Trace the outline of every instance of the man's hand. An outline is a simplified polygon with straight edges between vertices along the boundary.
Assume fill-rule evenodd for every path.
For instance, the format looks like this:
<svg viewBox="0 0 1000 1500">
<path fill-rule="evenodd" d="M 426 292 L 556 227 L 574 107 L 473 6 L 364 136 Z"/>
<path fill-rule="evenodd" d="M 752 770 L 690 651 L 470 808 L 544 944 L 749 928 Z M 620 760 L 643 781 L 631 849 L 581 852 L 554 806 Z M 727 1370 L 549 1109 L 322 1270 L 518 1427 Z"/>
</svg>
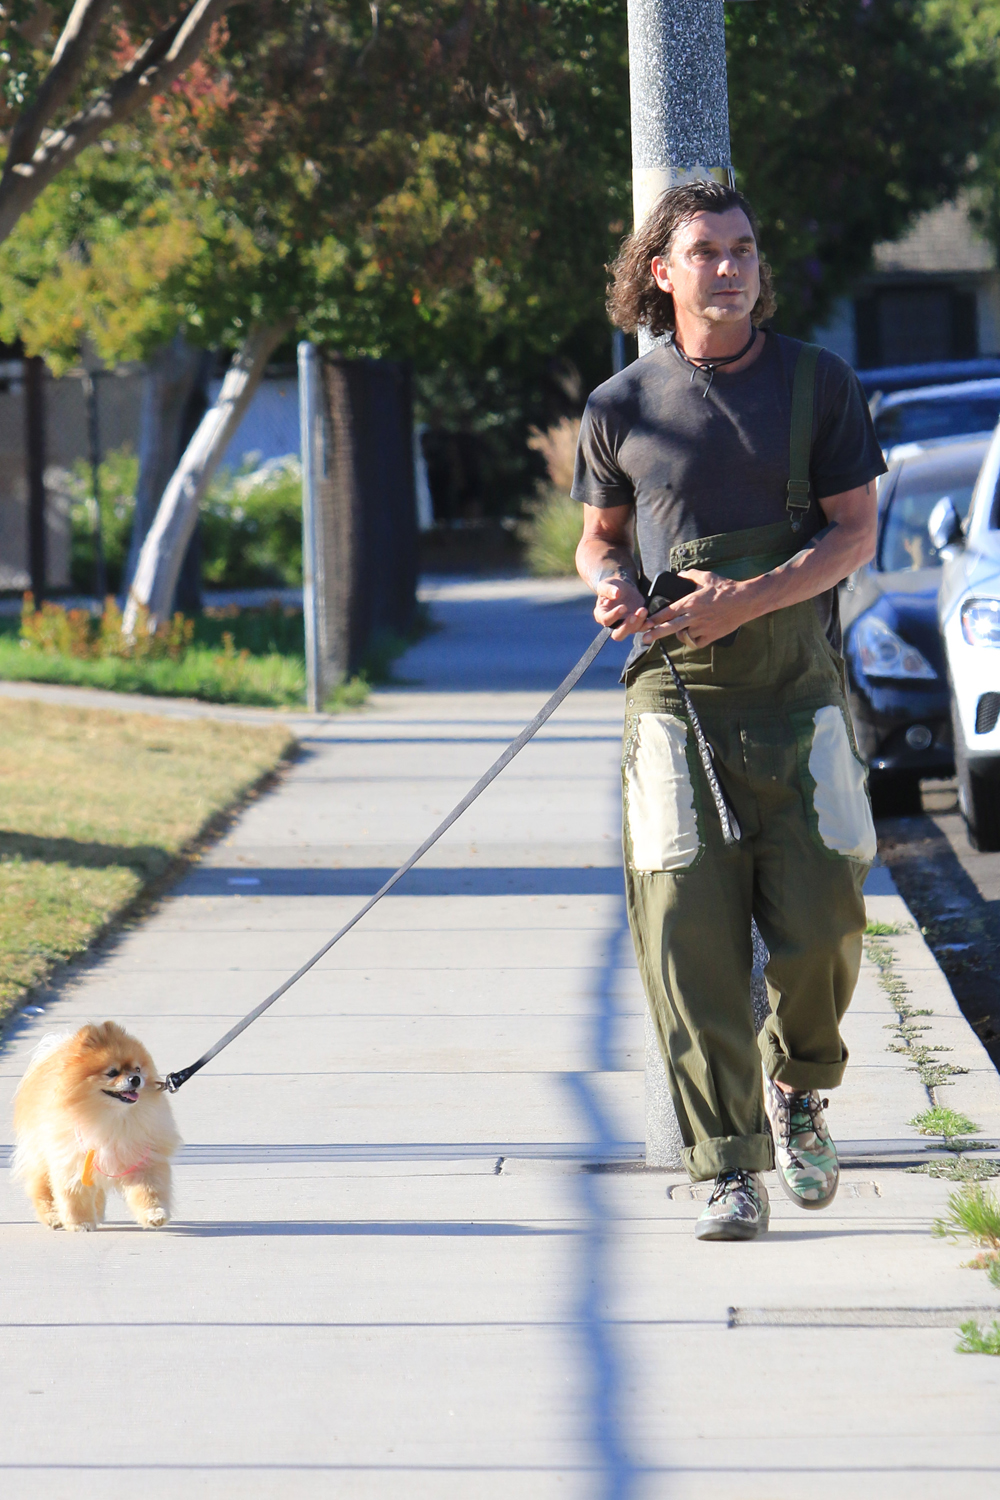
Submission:
<svg viewBox="0 0 1000 1500">
<path fill-rule="evenodd" d="M 594 618 L 601 626 L 619 626 L 611 632 L 613 640 L 621 640 L 642 630 L 647 623 L 648 613 L 640 591 L 631 580 L 619 577 L 609 577 L 597 583 L 597 601 L 594 611 Z"/>
<path fill-rule="evenodd" d="M 647 645 L 674 634 L 685 644 L 694 647 L 703 647 L 731 633 L 757 613 L 741 584 L 708 571 L 689 569 L 678 575 L 699 585 L 695 591 L 651 617 L 643 634 L 643 643 Z"/>
</svg>

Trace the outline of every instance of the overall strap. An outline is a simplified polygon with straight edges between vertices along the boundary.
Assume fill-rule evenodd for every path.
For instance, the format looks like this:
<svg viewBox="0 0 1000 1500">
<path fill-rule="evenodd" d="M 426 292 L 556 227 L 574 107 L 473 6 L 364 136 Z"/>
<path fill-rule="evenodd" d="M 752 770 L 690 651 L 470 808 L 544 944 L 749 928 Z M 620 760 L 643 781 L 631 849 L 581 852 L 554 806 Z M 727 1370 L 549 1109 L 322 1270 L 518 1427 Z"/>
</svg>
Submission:
<svg viewBox="0 0 1000 1500">
<path fill-rule="evenodd" d="M 815 377 L 820 346 L 806 343 L 801 346 L 794 373 L 791 407 L 789 467 L 789 477 L 787 489 L 787 507 L 793 531 L 798 531 L 809 508 L 811 495 L 810 474 Z"/>
</svg>

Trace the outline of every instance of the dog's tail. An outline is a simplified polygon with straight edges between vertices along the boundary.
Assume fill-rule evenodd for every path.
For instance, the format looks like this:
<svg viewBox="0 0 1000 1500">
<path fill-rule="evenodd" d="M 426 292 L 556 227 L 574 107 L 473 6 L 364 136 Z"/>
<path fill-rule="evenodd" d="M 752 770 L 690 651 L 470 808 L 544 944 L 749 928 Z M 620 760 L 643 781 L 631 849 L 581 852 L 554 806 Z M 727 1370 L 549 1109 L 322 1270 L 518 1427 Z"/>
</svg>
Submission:
<svg viewBox="0 0 1000 1500">
<path fill-rule="evenodd" d="M 32 1052 L 27 1066 L 18 1086 L 17 1093 L 33 1070 L 61 1046 L 72 1038 L 74 1033 L 68 1031 L 46 1033 L 40 1040 Z"/>
</svg>

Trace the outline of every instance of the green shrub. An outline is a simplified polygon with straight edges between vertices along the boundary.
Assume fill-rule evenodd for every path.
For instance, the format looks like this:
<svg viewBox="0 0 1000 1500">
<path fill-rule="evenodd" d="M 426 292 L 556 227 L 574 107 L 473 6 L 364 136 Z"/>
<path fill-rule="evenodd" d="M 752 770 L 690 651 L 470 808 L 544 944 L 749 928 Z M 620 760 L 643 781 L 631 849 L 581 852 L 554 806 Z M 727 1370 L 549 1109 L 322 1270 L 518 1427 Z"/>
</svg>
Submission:
<svg viewBox="0 0 1000 1500">
<path fill-rule="evenodd" d="M 139 467 L 138 458 L 129 444 L 108 454 L 99 467 L 101 529 L 108 590 L 114 594 L 120 591 L 129 548 Z M 96 554 L 91 470 L 86 460 L 78 460 L 63 478 L 71 501 L 71 580 L 73 588 L 90 595 L 96 588 Z"/>
<path fill-rule="evenodd" d="M 123 616 L 114 598 L 108 596 L 100 617 L 93 617 L 87 609 L 68 609 L 46 600 L 39 609 L 35 609 L 33 596 L 30 591 L 24 595 L 20 623 L 21 646 L 32 651 L 84 660 L 114 657 L 131 660 L 169 657 L 175 661 L 183 658 L 193 638 L 195 624 L 178 613 L 151 632 L 148 628 L 148 611 L 143 607 L 138 610 L 138 627 L 133 637 L 123 633 Z"/>
<path fill-rule="evenodd" d="M 530 571 L 537 576 L 566 577 L 576 574 L 575 554 L 582 532 L 583 510 L 580 504 L 555 487 L 547 487 L 526 509 L 526 518 L 519 524 L 518 535 L 525 545 L 526 558 Z"/>
<path fill-rule="evenodd" d="M 200 524 L 203 585 L 216 588 L 293 587 L 302 583 L 301 468 L 297 458 L 290 456 L 258 466 L 248 464 L 235 473 L 225 469 L 216 476 L 201 508 Z M 99 467 L 101 524 L 108 591 L 120 594 L 130 542 L 139 469 L 138 458 L 128 444 L 110 453 Z M 90 595 L 96 588 L 94 520 L 91 471 L 88 462 L 80 460 L 61 478 L 71 500 L 71 577 L 73 588 Z"/>
<path fill-rule="evenodd" d="M 255 467 L 248 465 L 236 473 L 221 471 L 210 488 L 201 512 L 202 576 L 204 585 L 217 588 L 292 587 L 302 583 L 302 532 L 301 467 L 297 458 L 290 456 Z"/>
</svg>

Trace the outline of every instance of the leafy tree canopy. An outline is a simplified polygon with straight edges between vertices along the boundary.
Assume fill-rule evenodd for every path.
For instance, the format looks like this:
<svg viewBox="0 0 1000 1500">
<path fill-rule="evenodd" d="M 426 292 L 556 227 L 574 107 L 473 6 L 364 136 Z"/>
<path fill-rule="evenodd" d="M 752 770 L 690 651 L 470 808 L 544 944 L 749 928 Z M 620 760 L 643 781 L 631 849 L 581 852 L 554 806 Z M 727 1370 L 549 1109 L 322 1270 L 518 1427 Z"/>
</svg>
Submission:
<svg viewBox="0 0 1000 1500">
<path fill-rule="evenodd" d="M 392 0 L 372 12 L 351 0 L 260 0 L 228 7 L 197 64 L 50 187 L 0 251 L 0 335 L 19 335 L 56 368 L 74 360 L 85 335 L 107 360 L 142 356 L 178 328 L 199 344 L 237 346 L 252 322 L 292 317 L 299 331 L 346 353 L 412 357 L 443 405 L 501 407 L 557 353 L 572 347 L 589 385 L 608 371 L 603 267 L 630 218 L 626 8 L 609 0 Z M 731 129 L 738 178 L 762 214 L 764 248 L 777 271 L 780 327 L 806 333 L 869 261 L 873 243 L 898 235 L 916 212 L 948 197 L 985 161 L 1000 160 L 998 0 L 760 0 L 727 8 Z M 123 6 L 115 39 L 121 65 L 143 31 Z"/>
<path fill-rule="evenodd" d="M 982 47 L 969 44 L 968 13 L 992 9 L 994 24 L 1000 19 L 1000 5 L 968 0 L 823 0 L 757 0 L 756 4 L 726 6 L 732 149 L 739 182 L 762 217 L 764 247 L 775 269 L 779 299 L 777 326 L 802 335 L 822 322 L 833 299 L 869 266 L 873 244 L 898 237 L 917 212 L 951 198 L 970 174 L 976 154 L 997 134 L 1000 73 L 996 64 L 996 24 L 991 44 L 992 66 Z M 988 29 L 979 16 L 984 42 Z"/>
<path fill-rule="evenodd" d="M 604 261 L 624 223 L 628 200 L 625 39 L 613 6 L 574 0 L 545 7 L 493 0 L 483 4 L 398 2 L 369 15 L 346 0 L 319 9 L 309 5 L 274 7 L 267 25 L 235 6 L 200 62 L 140 119 L 87 156 L 45 196 L 0 255 L 0 297 L 5 323 L 54 364 L 70 361 L 85 334 L 107 359 L 140 356 L 178 327 L 202 344 L 238 345 L 251 323 L 294 319 L 300 331 L 350 353 L 407 355 L 424 364 L 459 352 L 474 361 L 491 340 L 551 351 L 601 299 Z M 614 109 L 604 95 L 617 84 Z"/>
</svg>

